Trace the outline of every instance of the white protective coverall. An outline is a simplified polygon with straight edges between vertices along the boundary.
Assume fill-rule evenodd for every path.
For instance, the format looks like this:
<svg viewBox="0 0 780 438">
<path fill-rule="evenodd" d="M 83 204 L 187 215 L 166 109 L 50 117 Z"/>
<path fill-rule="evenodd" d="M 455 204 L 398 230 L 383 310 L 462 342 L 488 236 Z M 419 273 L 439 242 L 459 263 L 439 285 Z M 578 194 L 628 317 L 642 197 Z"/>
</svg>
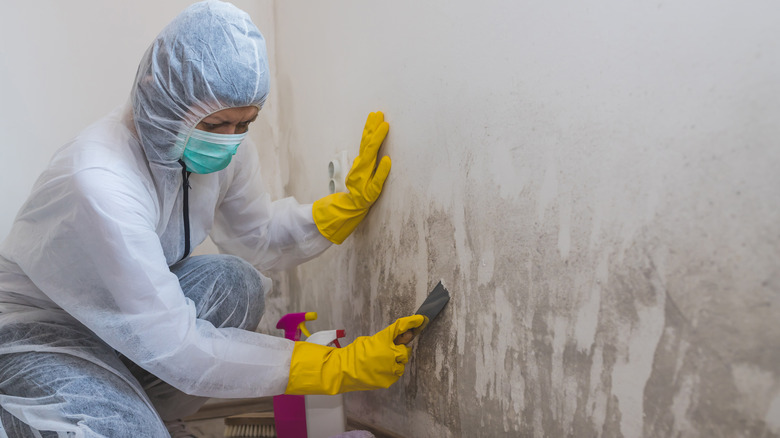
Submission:
<svg viewBox="0 0 780 438">
<path fill-rule="evenodd" d="M 143 418 L 121 418 L 112 432 L 89 431 L 87 419 L 61 413 L 72 400 L 57 393 L 30 395 L 9 393 L 15 378 L 44 386 L 65 368 L 76 376 L 90 366 L 84 385 L 100 379 L 127 386 L 147 407 L 152 406 L 140 383 L 122 366 L 128 360 L 187 394 L 208 397 L 253 397 L 283 393 L 287 384 L 293 343 L 285 339 L 234 328 L 218 327 L 197 315 L 199 311 L 171 267 L 187 257 L 189 251 L 210 235 L 222 253 L 231 254 L 262 271 L 288 268 L 317 256 L 332 244 L 315 227 L 310 205 L 302 205 L 290 198 L 272 202 L 263 188 L 256 149 L 247 138 L 228 167 L 216 173 L 189 175 L 189 190 L 183 186 L 182 149 L 176 135 L 189 133 L 205 116 L 225 108 L 262 105 L 270 90 L 265 40 L 247 15 L 230 4 L 212 0 L 193 4 L 170 23 L 155 40 L 142 59 L 131 95 L 131 102 L 91 126 L 59 150 L 36 183 L 0 250 L 0 380 L 10 387 L 0 387 L 0 403 L 5 421 L 9 414 L 38 430 L 68 431 L 60 436 L 159 436 L 150 428 L 139 434 L 128 421 L 143 424 Z M 258 273 L 258 288 L 268 292 L 271 281 Z M 59 368 L 50 370 L 43 366 L 53 356 Z M 13 357 L 17 359 L 14 367 L 1 360 Z"/>
</svg>

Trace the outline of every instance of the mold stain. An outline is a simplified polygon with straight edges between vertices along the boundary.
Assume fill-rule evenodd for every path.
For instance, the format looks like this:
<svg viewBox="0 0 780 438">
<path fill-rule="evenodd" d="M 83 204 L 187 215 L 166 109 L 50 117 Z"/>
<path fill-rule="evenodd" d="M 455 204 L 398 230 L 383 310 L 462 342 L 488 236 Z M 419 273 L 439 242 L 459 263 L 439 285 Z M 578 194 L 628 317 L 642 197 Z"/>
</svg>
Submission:
<svg viewBox="0 0 780 438">
<path fill-rule="evenodd" d="M 346 269 L 350 287 L 344 305 L 352 334 L 366 334 L 380 329 L 399 316 L 413 312 L 437 280 L 442 279 L 453 296 L 447 308 L 415 343 L 405 375 L 389 390 L 350 394 L 346 397 L 348 413 L 405 436 L 536 437 L 575 437 L 683 436 L 705 432 L 713 436 L 777 436 L 763 417 L 745 422 L 751 415 L 733 404 L 741 395 L 738 379 L 744 388 L 752 384 L 752 371 L 733 372 L 676 305 L 666 270 L 668 244 L 645 228 L 638 227 L 629 241 L 592 238 L 593 219 L 575 220 L 578 206 L 550 198 L 543 210 L 558 221 L 525 222 L 537 206 L 531 199 L 503 205 L 500 198 L 475 190 L 466 192 L 462 205 L 443 206 L 409 195 L 406 200 L 413 208 L 397 223 L 378 213 L 369 225 L 360 229 L 354 245 L 339 253 L 335 260 L 304 267 L 327 279 Z M 562 252 L 563 217 L 571 218 Z M 765 384 L 775 382 L 776 374 L 762 374 Z M 295 274 L 303 278 L 317 277 L 308 272 Z M 772 394 L 767 391 L 766 404 L 772 404 Z M 498 214 L 492 205 L 502 205 Z"/>
</svg>

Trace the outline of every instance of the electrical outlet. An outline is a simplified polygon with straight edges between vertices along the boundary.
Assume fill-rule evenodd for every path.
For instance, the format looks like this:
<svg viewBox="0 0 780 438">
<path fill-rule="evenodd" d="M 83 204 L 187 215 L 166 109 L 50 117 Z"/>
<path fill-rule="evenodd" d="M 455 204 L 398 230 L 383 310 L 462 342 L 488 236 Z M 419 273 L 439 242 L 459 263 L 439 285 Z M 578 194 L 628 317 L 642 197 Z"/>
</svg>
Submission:
<svg viewBox="0 0 780 438">
<path fill-rule="evenodd" d="M 347 151 L 340 151 L 328 164 L 328 187 L 329 193 L 343 192 L 347 191 L 345 183 L 346 176 L 349 171 L 350 167 L 347 154 Z"/>
</svg>

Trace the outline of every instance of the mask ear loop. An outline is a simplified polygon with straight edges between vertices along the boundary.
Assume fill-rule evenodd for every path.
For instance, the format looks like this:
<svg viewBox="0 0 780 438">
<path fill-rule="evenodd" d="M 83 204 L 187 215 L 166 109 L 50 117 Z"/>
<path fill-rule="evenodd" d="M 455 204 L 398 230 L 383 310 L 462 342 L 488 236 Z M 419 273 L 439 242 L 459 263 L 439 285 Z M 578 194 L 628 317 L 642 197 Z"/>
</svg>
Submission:
<svg viewBox="0 0 780 438">
<path fill-rule="evenodd" d="M 192 135 L 198 124 L 200 124 L 208 115 L 205 116 L 200 118 L 195 124 L 188 128 L 187 133 L 186 131 L 186 136 L 183 141 L 183 145 L 182 154 L 186 148 L 190 138 L 192 137 Z"/>
</svg>

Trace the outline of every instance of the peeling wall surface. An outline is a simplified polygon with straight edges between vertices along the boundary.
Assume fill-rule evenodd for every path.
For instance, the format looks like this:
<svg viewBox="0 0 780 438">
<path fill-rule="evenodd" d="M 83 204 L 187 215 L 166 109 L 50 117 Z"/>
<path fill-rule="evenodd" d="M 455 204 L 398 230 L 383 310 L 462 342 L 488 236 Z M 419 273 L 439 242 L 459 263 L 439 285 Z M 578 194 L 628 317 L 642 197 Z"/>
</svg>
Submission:
<svg viewBox="0 0 780 438">
<path fill-rule="evenodd" d="M 341 149 L 356 154 L 366 113 L 382 109 L 391 127 L 383 150 L 394 163 L 383 195 L 354 235 L 315 260 L 277 276 L 270 311 L 317 311 L 321 317 L 309 329 L 347 328 L 348 338 L 375 333 L 399 317 L 411 314 L 441 278 L 453 297 L 441 316 L 416 340 L 406 374 L 391 389 L 347 394 L 348 415 L 407 437 L 780 437 L 780 32 L 777 3 L 768 1 L 599 2 L 405 1 L 274 2 L 274 95 L 265 112 L 270 121 L 263 152 L 270 186 L 307 203 L 327 194 L 327 162 Z"/>
</svg>

